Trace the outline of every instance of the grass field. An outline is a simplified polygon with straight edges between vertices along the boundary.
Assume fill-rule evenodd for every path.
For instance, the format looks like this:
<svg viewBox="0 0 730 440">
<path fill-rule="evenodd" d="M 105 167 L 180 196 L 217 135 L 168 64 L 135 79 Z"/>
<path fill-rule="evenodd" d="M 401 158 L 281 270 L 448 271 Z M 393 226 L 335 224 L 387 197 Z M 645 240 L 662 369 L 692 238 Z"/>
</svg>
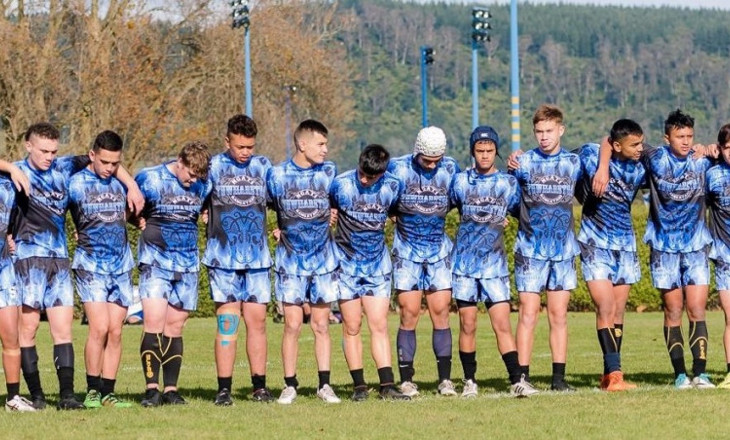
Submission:
<svg viewBox="0 0 730 440">
<path fill-rule="evenodd" d="M 333 326 L 333 386 L 343 400 L 341 405 L 326 405 L 314 397 L 317 377 L 313 354 L 313 338 L 310 330 L 302 332 L 299 369 L 300 395 L 292 406 L 248 402 L 250 383 L 245 356 L 239 356 L 234 381 L 235 406 L 224 409 L 213 406 L 216 385 L 213 355 L 214 319 L 190 319 L 185 332 L 185 356 L 180 383 L 181 392 L 191 404 L 184 407 L 136 408 L 125 410 L 102 409 L 91 411 L 59 412 L 52 408 L 36 414 L 0 413 L 0 438 L 52 438 L 56 439 L 151 438 L 203 439 L 212 438 L 405 438 L 583 438 L 665 438 L 727 438 L 726 411 L 730 390 L 676 391 L 669 385 L 673 379 L 662 336 L 661 313 L 627 314 L 622 362 L 628 378 L 641 386 L 637 391 L 611 395 L 597 390 L 601 361 L 592 314 L 578 313 L 569 316 L 570 341 L 567 379 L 580 390 L 570 396 L 546 392 L 529 399 L 510 399 L 504 366 L 499 357 L 487 315 L 480 315 L 478 353 L 480 398 L 468 400 L 435 396 L 436 368 L 431 348 L 428 316 L 421 317 L 415 377 L 423 396 L 412 402 L 380 402 L 372 392 L 369 402 L 350 403 L 351 382 L 340 346 L 340 325 Z M 139 402 L 144 387 L 138 352 L 141 327 L 124 328 L 125 348 L 116 391 L 125 398 Z M 723 316 L 719 311 L 708 314 L 710 337 L 708 371 L 717 382 L 725 375 L 725 364 L 722 343 Z M 542 315 L 531 370 L 534 384 L 543 390 L 549 386 L 551 360 L 547 340 L 547 319 Z M 52 363 L 47 324 L 43 322 L 38 341 L 42 379 L 51 404 L 55 404 L 57 385 Z M 283 326 L 270 323 L 268 384 L 277 397 L 283 384 L 279 348 Z M 83 363 L 83 342 L 87 329 L 79 325 L 75 326 L 76 388 L 80 395 L 85 386 Z M 454 334 L 454 379 L 460 386 L 461 366 L 458 360 L 457 317 L 452 315 L 451 323 Z M 378 379 L 373 362 L 366 356 L 366 377 L 374 390 Z M 398 324 L 395 314 L 390 321 L 393 335 Z M 243 333 L 239 339 L 239 355 L 243 352 Z M 687 366 L 691 368 L 691 357 L 687 351 Z"/>
</svg>

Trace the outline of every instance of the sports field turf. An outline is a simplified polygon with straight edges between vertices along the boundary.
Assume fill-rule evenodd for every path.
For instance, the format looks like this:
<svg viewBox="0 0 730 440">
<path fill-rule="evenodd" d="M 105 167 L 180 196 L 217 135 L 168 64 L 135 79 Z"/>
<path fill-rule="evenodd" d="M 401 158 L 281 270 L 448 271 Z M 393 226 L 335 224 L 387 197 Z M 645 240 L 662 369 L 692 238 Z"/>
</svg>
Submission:
<svg viewBox="0 0 730 440">
<path fill-rule="evenodd" d="M 375 368 L 366 352 L 365 374 L 373 390 L 369 402 L 350 403 L 351 383 L 342 352 L 339 324 L 332 326 L 333 344 L 332 383 L 344 403 L 328 406 L 314 397 L 317 379 L 311 330 L 302 332 L 299 369 L 300 395 L 292 406 L 249 402 L 250 384 L 243 348 L 243 333 L 239 338 L 239 357 L 234 378 L 234 407 L 220 408 L 212 404 L 216 389 L 213 349 L 214 319 L 190 319 L 185 330 L 185 356 L 180 381 L 181 393 L 190 403 L 184 407 L 105 409 L 62 413 L 51 408 L 36 414 L 0 413 L 0 438 L 95 439 L 117 438 L 168 439 L 241 438 L 249 439 L 284 438 L 410 439 L 543 438 L 655 438 L 659 439 L 724 438 L 728 435 L 727 412 L 730 390 L 676 391 L 669 385 L 673 379 L 662 336 L 662 317 L 661 313 L 627 314 L 623 347 L 623 365 L 628 379 L 641 387 L 635 391 L 611 395 L 597 390 L 601 362 L 592 313 L 569 314 L 570 339 L 567 378 L 579 391 L 569 396 L 547 392 L 529 399 L 509 398 L 505 368 L 497 352 L 487 315 L 480 315 L 478 346 L 478 379 L 480 396 L 472 400 L 436 397 L 436 369 L 430 341 L 430 321 L 423 315 L 419 327 L 415 378 L 423 396 L 411 402 L 383 402 L 376 399 L 377 379 Z M 138 353 L 141 327 L 125 327 L 124 353 L 116 390 L 123 398 L 139 402 L 144 386 Z M 725 365 L 722 343 L 723 315 L 719 311 L 708 314 L 710 337 L 708 371 L 716 383 L 724 377 Z M 531 372 L 534 384 L 541 389 L 549 387 L 550 365 L 546 318 L 543 313 L 538 330 Z M 56 403 L 57 383 L 52 363 L 47 323 L 42 323 L 38 343 L 42 378 L 51 407 Z M 283 384 L 279 349 L 283 325 L 269 322 L 269 354 L 268 384 L 277 397 Z M 80 399 L 85 386 L 82 345 L 88 329 L 77 324 L 74 329 L 76 356 L 76 388 Z M 458 360 L 457 316 L 450 316 L 454 337 L 453 377 L 460 392 L 461 365 Z M 389 323 L 394 336 L 398 319 L 394 314 Z M 691 354 L 686 350 L 687 366 L 691 369 Z"/>
</svg>

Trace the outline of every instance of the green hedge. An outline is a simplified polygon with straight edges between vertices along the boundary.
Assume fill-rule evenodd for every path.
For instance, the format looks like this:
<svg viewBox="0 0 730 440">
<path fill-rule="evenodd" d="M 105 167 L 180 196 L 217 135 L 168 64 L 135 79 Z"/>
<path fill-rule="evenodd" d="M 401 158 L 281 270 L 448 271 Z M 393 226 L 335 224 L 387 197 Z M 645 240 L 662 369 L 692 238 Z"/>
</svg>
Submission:
<svg viewBox="0 0 730 440">
<path fill-rule="evenodd" d="M 627 310 L 652 311 L 661 309 L 661 301 L 657 290 L 652 287 L 649 271 L 649 248 L 641 240 L 645 229 L 648 210 L 642 202 L 636 202 L 633 208 L 633 221 L 638 241 L 638 250 L 642 274 L 642 279 L 632 287 L 628 303 Z M 204 317 L 215 316 L 214 304 L 210 298 L 207 271 L 202 269 L 199 276 L 199 298 L 198 309 L 192 316 Z M 579 286 L 573 291 L 569 307 L 573 311 L 584 311 L 593 310 L 593 305 L 580 269 L 580 262 L 577 261 Z M 505 233 L 506 247 L 510 251 L 513 247 L 517 229 L 517 219 L 511 219 Z M 458 214 L 455 210 L 447 216 L 446 225 L 447 233 L 453 238 L 458 227 Z M 713 276 L 710 288 L 710 295 L 708 307 L 714 308 L 718 306 L 719 302 Z M 129 225 L 128 230 L 133 252 L 136 256 L 137 240 L 140 232 L 135 228 Z M 72 255 L 75 248 L 72 223 L 69 216 L 67 223 L 67 227 L 69 231 L 69 249 Z M 205 226 L 200 222 L 198 242 L 201 254 L 205 247 Z M 392 243 L 393 227 L 390 221 L 386 227 L 386 235 L 389 247 Z M 276 227 L 275 216 L 274 212 L 269 212 L 268 219 L 269 232 Z M 508 261 L 510 273 L 514 273 L 514 256 L 512 252 L 508 252 Z M 574 210 L 576 219 L 576 233 L 580 220 L 580 206 L 576 206 Z M 269 243 L 272 254 L 275 247 L 273 238 L 269 233 Z M 512 278 L 513 301 L 517 299 L 516 289 Z M 135 268 L 134 279 L 136 284 L 138 275 Z M 80 305 L 77 298 L 78 309 L 80 313 Z"/>
</svg>

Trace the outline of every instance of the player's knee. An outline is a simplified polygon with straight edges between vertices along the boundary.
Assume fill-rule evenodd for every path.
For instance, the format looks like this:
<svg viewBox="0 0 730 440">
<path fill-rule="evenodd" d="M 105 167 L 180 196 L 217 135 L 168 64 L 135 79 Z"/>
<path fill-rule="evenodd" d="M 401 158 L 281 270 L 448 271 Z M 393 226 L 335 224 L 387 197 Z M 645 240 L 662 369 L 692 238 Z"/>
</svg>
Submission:
<svg viewBox="0 0 730 440">
<path fill-rule="evenodd" d="M 344 332 L 346 336 L 350 337 L 354 337 L 360 335 L 361 327 L 360 322 L 354 323 L 350 322 L 352 323 L 344 324 Z"/>
<path fill-rule="evenodd" d="M 368 319 L 368 323 L 369 329 L 372 335 L 387 335 L 388 331 L 387 319 Z"/>
<path fill-rule="evenodd" d="M 329 324 L 327 320 L 317 321 L 313 320 L 309 323 L 312 329 L 316 336 L 320 336 L 329 335 L 328 330 L 329 332 Z"/>
<path fill-rule="evenodd" d="M 107 334 L 108 336 L 108 343 L 118 344 L 121 343 L 122 335 L 122 327 L 120 326 L 111 326 L 108 330 Z"/>
<path fill-rule="evenodd" d="M 682 315 L 682 308 L 680 305 L 679 307 L 674 305 L 670 306 L 665 304 L 664 312 L 666 320 L 672 322 L 681 321 Z"/>
<path fill-rule="evenodd" d="M 526 308 L 521 308 L 519 312 L 519 322 L 520 324 L 531 328 L 536 326 L 539 313 L 539 310 L 534 310 Z"/>
<path fill-rule="evenodd" d="M 551 327 L 567 327 L 567 312 L 560 310 L 562 311 L 553 311 L 548 314 Z"/>
<path fill-rule="evenodd" d="M 703 307 L 697 306 L 688 306 L 687 311 L 688 317 L 690 321 L 701 321 L 705 320 L 705 309 L 703 305 Z M 680 317 L 681 319 L 681 314 Z"/>
<path fill-rule="evenodd" d="M 291 320 L 285 320 L 284 328 L 284 332 L 290 335 L 299 335 L 301 331 L 302 323 L 302 321 L 298 320 L 297 321 Z"/>
<path fill-rule="evenodd" d="M 493 329 L 496 335 L 501 336 L 507 336 L 512 337 L 512 331 L 511 326 L 509 320 L 503 321 L 493 321 Z"/>
<path fill-rule="evenodd" d="M 460 324 L 460 332 L 465 335 L 468 336 L 474 336 L 476 333 L 476 322 L 471 322 L 473 321 L 465 320 L 467 321 L 462 321 Z"/>
</svg>

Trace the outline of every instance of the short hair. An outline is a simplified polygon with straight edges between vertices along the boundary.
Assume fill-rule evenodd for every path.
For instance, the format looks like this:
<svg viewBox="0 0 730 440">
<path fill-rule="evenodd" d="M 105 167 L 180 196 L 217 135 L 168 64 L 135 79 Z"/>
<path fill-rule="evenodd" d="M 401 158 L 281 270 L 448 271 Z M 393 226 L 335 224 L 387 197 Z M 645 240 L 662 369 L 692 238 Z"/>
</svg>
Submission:
<svg viewBox="0 0 730 440">
<path fill-rule="evenodd" d="M 626 137 L 631 135 L 640 136 L 644 135 L 643 130 L 639 124 L 635 121 L 630 119 L 620 119 L 615 122 L 612 127 L 610 133 L 609 137 L 611 142 L 615 142 L 620 141 Z"/>
<path fill-rule="evenodd" d="M 207 145 L 201 141 L 193 141 L 184 145 L 178 156 L 184 165 L 192 170 L 199 178 L 203 180 L 207 179 L 210 157 L 210 153 Z"/>
<path fill-rule="evenodd" d="M 390 158 L 390 154 L 383 145 L 375 144 L 370 144 L 364 148 L 359 157 L 359 169 L 365 174 L 370 176 L 383 174 L 387 169 Z"/>
<path fill-rule="evenodd" d="M 672 129 L 694 128 L 694 118 L 678 109 L 669 114 L 665 122 L 664 127 L 665 135 L 669 135 Z"/>
<path fill-rule="evenodd" d="M 97 135 L 92 146 L 92 151 L 97 152 L 102 149 L 113 152 L 117 152 L 122 150 L 123 146 L 123 142 L 121 137 L 115 132 L 110 130 L 105 130 Z"/>
<path fill-rule="evenodd" d="M 558 123 L 558 124 L 562 124 L 564 116 L 562 110 L 558 107 L 554 105 L 548 104 L 543 104 L 538 107 L 533 117 L 533 126 L 542 121 L 554 121 Z"/>
<path fill-rule="evenodd" d="M 719 131 L 718 134 L 717 138 L 718 146 L 723 146 L 730 142 L 730 123 L 729 123 L 722 126 Z"/>
<path fill-rule="evenodd" d="M 326 138 L 328 137 L 328 131 L 324 124 L 316 120 L 312 119 L 308 119 L 303 121 L 299 124 L 295 130 L 293 135 L 295 146 L 299 147 L 299 139 L 302 133 L 307 132 L 316 133 L 320 134 Z"/>
<path fill-rule="evenodd" d="M 228 120 L 226 136 L 235 135 L 241 135 L 248 138 L 256 137 L 257 133 L 258 133 L 257 126 L 254 120 L 248 116 L 243 114 L 236 114 Z"/>
<path fill-rule="evenodd" d="M 25 134 L 25 141 L 30 141 L 31 136 L 35 135 L 42 138 L 52 140 L 58 140 L 60 137 L 60 133 L 58 129 L 53 125 L 47 122 L 39 122 L 31 125 L 27 130 Z"/>
</svg>

